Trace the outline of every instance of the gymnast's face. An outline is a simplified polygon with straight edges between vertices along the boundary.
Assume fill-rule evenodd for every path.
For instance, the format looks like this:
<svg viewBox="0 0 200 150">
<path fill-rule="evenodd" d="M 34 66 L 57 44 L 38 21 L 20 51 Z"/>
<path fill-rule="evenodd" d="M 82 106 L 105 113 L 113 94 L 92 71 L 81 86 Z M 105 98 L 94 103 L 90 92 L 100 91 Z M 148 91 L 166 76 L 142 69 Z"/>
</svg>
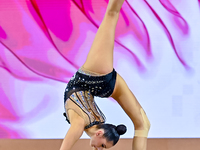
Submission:
<svg viewBox="0 0 200 150">
<path fill-rule="evenodd" d="M 101 150 L 105 148 L 109 148 L 113 146 L 113 142 L 111 141 L 107 141 L 105 137 L 103 136 L 104 132 L 103 130 L 98 130 L 95 134 L 95 135 L 91 137 L 90 144 L 90 146 L 94 148 L 94 150 Z"/>
</svg>

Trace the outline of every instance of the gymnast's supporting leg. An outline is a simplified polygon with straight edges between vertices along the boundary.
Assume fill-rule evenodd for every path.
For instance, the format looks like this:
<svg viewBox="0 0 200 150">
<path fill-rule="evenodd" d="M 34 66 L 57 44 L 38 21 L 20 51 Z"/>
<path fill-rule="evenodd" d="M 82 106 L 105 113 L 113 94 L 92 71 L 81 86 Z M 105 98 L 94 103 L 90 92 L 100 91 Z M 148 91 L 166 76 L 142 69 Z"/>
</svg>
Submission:
<svg viewBox="0 0 200 150">
<path fill-rule="evenodd" d="M 103 20 L 97 32 L 94 40 L 89 53 L 87 57 L 86 61 L 83 66 L 85 69 L 90 71 L 102 74 L 106 74 L 111 72 L 113 69 L 113 53 L 114 45 L 115 31 L 117 23 L 119 17 L 119 13 L 121 8 L 124 1 L 125 0 L 109 0 L 109 4 L 108 4 L 106 12 Z"/>
<path fill-rule="evenodd" d="M 150 128 L 150 123 L 144 111 L 139 103 L 136 98 L 130 90 L 125 82 L 122 77 L 118 74 L 117 73 L 117 78 L 114 92 L 113 92 L 112 96 L 120 105 L 133 122 L 135 129 L 135 135 L 133 141 L 132 149 L 135 150 L 146 150 L 147 146 L 147 140 L 148 132 Z"/>
</svg>

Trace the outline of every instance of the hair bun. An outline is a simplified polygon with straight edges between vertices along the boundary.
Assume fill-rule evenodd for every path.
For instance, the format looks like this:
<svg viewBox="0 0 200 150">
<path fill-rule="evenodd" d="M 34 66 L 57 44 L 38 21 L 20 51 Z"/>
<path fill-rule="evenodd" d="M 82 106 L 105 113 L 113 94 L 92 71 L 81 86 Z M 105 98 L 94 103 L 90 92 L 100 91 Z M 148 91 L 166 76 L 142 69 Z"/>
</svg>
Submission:
<svg viewBox="0 0 200 150">
<path fill-rule="evenodd" d="M 119 124 L 116 128 L 116 130 L 119 135 L 123 135 L 127 130 L 126 126 L 122 124 L 120 126 Z"/>
</svg>

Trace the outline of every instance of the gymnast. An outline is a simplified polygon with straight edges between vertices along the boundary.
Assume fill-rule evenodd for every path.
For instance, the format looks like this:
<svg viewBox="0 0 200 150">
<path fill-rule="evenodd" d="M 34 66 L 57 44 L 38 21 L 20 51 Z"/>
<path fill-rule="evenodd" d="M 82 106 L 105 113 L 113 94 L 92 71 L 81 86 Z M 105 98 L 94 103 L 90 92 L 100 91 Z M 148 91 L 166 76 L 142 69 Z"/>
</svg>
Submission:
<svg viewBox="0 0 200 150">
<path fill-rule="evenodd" d="M 103 20 L 97 32 L 94 40 L 85 62 L 70 80 L 66 86 L 64 100 L 65 112 L 64 114 L 67 120 L 71 125 L 62 143 L 60 150 L 71 150 L 72 147 L 82 135 L 84 131 L 90 138 L 90 146 L 95 150 L 101 150 L 104 148 L 109 148 L 115 145 L 118 141 L 120 136 L 126 132 L 126 126 L 122 124 L 117 126 L 105 123 L 105 116 L 98 107 L 94 100 L 94 96 L 101 97 L 111 97 L 116 100 L 130 118 L 134 125 L 134 136 L 132 144 L 132 150 L 146 150 L 147 146 L 147 138 L 150 127 L 150 123 L 143 109 L 121 76 L 113 68 L 113 55 L 115 32 L 116 27 L 119 16 L 120 10 L 123 4 L 124 0 L 109 0 L 106 12 Z"/>
</svg>

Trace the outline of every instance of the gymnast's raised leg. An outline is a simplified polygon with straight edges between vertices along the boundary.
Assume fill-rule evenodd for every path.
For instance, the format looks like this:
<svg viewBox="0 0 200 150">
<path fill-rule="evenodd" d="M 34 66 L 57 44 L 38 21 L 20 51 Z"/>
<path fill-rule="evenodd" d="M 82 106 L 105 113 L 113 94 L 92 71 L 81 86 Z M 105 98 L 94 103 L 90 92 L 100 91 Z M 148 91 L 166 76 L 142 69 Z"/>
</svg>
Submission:
<svg viewBox="0 0 200 150">
<path fill-rule="evenodd" d="M 90 50 L 87 57 L 86 61 L 82 67 L 91 71 L 93 71 L 97 73 L 104 74 L 110 73 L 113 69 L 113 52 L 114 46 L 115 30 L 119 16 L 119 13 L 124 0 L 109 0 L 109 3 L 103 20 L 97 32 L 94 40 Z"/>
</svg>

